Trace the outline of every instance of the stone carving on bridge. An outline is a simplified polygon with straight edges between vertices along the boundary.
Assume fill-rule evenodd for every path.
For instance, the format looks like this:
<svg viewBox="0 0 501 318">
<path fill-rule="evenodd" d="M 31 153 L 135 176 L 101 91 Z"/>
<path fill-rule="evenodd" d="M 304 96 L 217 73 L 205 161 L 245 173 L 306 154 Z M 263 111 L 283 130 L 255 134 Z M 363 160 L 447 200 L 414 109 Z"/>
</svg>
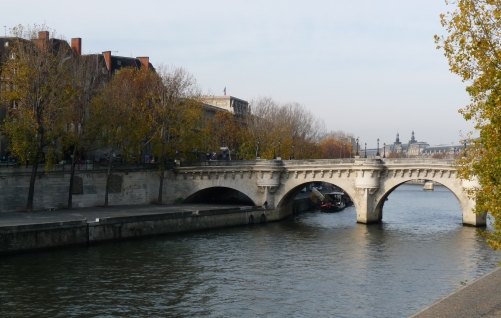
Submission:
<svg viewBox="0 0 501 318">
<path fill-rule="evenodd" d="M 274 194 L 278 188 L 278 186 L 258 186 L 260 192 L 265 194 L 267 189 L 270 194 Z"/>
</svg>

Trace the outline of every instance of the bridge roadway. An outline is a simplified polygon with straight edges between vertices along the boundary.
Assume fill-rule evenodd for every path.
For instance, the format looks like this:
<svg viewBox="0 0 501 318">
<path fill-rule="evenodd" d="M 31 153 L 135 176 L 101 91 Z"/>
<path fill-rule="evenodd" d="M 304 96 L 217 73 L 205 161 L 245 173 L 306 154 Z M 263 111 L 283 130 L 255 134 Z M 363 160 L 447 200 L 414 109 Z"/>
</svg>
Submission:
<svg viewBox="0 0 501 318">
<path fill-rule="evenodd" d="M 476 181 L 462 180 L 457 177 L 457 171 L 453 160 L 431 159 L 414 159 L 352 158 L 350 159 L 304 160 L 264 160 L 242 161 L 210 161 L 193 164 L 186 164 L 174 169 L 172 198 L 186 198 L 185 202 L 195 202 L 203 193 L 215 188 L 227 188 L 235 190 L 242 194 L 256 206 L 261 206 L 266 202 L 270 208 L 276 210 L 278 218 L 284 218 L 292 213 L 292 204 L 295 197 L 307 184 L 314 182 L 322 182 L 334 184 L 344 190 L 353 201 L 357 211 L 357 223 L 373 223 L 382 221 L 384 203 L 393 190 L 407 181 L 419 179 L 438 182 L 448 188 L 459 201 L 462 211 L 463 224 L 474 226 L 485 226 L 487 216 L 473 213 L 475 202 L 469 198 L 464 190 L 479 185 Z"/>
</svg>

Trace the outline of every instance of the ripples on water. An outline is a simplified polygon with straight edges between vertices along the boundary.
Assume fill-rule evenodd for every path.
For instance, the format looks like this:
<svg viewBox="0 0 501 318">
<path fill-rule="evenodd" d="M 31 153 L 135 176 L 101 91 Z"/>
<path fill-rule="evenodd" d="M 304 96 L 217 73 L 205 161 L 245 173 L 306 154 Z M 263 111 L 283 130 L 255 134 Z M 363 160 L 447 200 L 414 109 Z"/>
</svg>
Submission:
<svg viewBox="0 0 501 318">
<path fill-rule="evenodd" d="M 339 213 L 307 213 L 290 220 L 251 227 L 243 227 L 101 245 L 88 248 L 74 248 L 0 258 L 0 315 L 5 316 L 44 316 L 48 317 L 95 316 L 250 317 L 405 317 L 460 287 L 461 281 L 471 281 L 495 267 L 500 255 L 490 250 L 473 228 L 462 226 L 460 206 L 452 193 L 440 186 L 434 192 L 423 192 L 421 186 L 404 185 L 391 194 L 385 205 L 382 224 L 370 225 L 357 224 L 354 207 L 350 207 Z"/>
</svg>

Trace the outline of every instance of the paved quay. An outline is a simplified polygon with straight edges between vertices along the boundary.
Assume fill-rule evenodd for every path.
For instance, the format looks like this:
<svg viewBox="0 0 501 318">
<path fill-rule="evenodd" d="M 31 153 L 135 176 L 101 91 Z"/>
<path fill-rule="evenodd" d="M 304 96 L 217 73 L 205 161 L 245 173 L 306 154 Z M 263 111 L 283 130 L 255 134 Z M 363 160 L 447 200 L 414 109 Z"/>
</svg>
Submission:
<svg viewBox="0 0 501 318">
<path fill-rule="evenodd" d="M 411 318 L 418 318 L 439 317 L 443 318 L 450 317 L 459 318 L 466 317 L 470 318 L 479 317 L 501 317 L 501 266 L 489 273 L 483 276 L 455 292 L 436 302 L 411 316 Z"/>
<path fill-rule="evenodd" d="M 85 219 L 88 221 L 93 221 L 98 218 L 122 217 L 148 215 L 172 213 L 196 211 L 228 209 L 243 207 L 240 205 L 194 204 L 167 204 L 165 205 L 145 205 L 123 206 L 95 207 L 68 209 L 62 209 L 51 211 L 38 211 L 31 213 L 22 212 L 0 213 L 0 227 L 59 222 L 76 221 L 80 221 Z"/>
</svg>

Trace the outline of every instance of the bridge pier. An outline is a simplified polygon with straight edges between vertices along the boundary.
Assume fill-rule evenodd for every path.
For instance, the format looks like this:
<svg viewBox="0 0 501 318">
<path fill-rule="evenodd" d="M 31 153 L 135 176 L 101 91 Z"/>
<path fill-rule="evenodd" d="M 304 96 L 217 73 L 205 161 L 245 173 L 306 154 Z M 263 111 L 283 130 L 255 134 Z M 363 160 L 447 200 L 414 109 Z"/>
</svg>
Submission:
<svg viewBox="0 0 501 318">
<path fill-rule="evenodd" d="M 379 159 L 368 161 L 355 161 L 355 165 L 358 168 L 356 172 L 355 185 L 356 191 L 354 204 L 355 204 L 357 212 L 357 223 L 362 223 L 367 224 L 381 222 L 382 218 L 382 211 L 378 211 L 377 206 L 377 202 L 375 195 L 380 186 L 381 171 L 384 169 L 383 162 Z"/>
<path fill-rule="evenodd" d="M 364 188 L 366 189 L 358 189 L 355 198 L 354 204 L 356 208 L 357 214 L 357 223 L 369 224 L 381 222 L 382 218 L 382 214 L 380 210 L 378 213 L 376 206 L 374 198 L 374 189 Z"/>
<path fill-rule="evenodd" d="M 461 199 L 458 198 L 461 206 L 463 215 L 462 216 L 462 221 L 463 225 L 479 227 L 486 225 L 486 213 L 480 214 L 476 214 L 473 212 L 476 206 L 476 202 L 470 199 L 467 194 L 463 190 Z M 466 189 L 471 189 L 479 186 L 478 180 L 475 178 L 472 180 L 462 180 L 461 183 L 462 187 Z"/>
<path fill-rule="evenodd" d="M 460 200 L 460 204 L 462 209 L 462 221 L 463 225 L 478 227 L 481 227 L 486 225 L 486 213 L 480 214 L 476 214 L 473 212 L 476 204 L 473 200 L 466 198 L 462 200 Z"/>
</svg>

